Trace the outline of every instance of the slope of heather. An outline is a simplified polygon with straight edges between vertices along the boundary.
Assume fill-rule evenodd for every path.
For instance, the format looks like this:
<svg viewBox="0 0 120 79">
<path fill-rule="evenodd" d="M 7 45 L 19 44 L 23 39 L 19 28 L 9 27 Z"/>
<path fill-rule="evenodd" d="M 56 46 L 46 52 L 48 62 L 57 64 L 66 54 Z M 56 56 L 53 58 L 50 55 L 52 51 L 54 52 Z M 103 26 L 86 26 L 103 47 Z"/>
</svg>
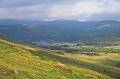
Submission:
<svg viewBox="0 0 120 79">
<path fill-rule="evenodd" d="M 103 74 L 93 70 L 94 69 L 89 68 L 85 68 L 81 66 L 78 66 L 77 63 L 72 61 L 71 59 L 73 59 L 72 56 L 77 57 L 74 55 L 67 54 L 61 55 L 55 51 L 53 51 L 45 49 L 32 48 L 27 46 L 22 45 L 9 42 L 4 40 L 0 40 L 0 79 L 112 79 L 108 76 Z M 76 62 L 76 57 L 75 60 Z M 63 65 L 60 65 L 61 64 Z"/>
</svg>

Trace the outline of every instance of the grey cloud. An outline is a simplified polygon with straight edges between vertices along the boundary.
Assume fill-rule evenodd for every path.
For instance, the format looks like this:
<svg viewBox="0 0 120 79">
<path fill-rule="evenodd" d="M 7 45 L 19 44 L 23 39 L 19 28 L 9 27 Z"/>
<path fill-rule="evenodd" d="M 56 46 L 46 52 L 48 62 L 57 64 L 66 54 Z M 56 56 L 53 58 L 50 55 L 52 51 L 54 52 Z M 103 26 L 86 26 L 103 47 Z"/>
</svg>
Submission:
<svg viewBox="0 0 120 79">
<path fill-rule="evenodd" d="M 94 20 L 111 19 L 119 19 L 120 17 L 120 0 L 9 0 L 9 3 L 8 0 L 0 0 L 0 18 L 4 18 L 21 19 L 29 19 L 42 20 L 59 19 L 70 19 L 87 20 Z"/>
<path fill-rule="evenodd" d="M 71 0 L 8 0 L 10 1 L 6 0 L 0 0 L 0 7 L 4 8 L 9 7 L 20 7 L 25 6 L 38 5 L 51 4 L 61 3 L 64 2 L 62 3 L 66 2 L 70 3 L 68 2 L 72 2 L 75 1 L 73 2 L 79 1 L 81 0 L 75 0 L 77 1 Z"/>
<path fill-rule="evenodd" d="M 12 8 L 14 7 L 6 8 L 0 8 L 0 18 L 5 18 L 20 19 L 35 19 L 39 20 L 48 19 L 46 18 L 49 12 L 49 7 L 48 6 L 36 5 L 34 6 L 30 6 L 20 7 L 16 7 Z"/>
<path fill-rule="evenodd" d="M 95 20 L 93 21 L 100 20 L 120 20 L 120 14 L 118 13 L 102 13 L 104 14 L 99 14 L 93 15 L 88 19 L 86 20 Z"/>
</svg>

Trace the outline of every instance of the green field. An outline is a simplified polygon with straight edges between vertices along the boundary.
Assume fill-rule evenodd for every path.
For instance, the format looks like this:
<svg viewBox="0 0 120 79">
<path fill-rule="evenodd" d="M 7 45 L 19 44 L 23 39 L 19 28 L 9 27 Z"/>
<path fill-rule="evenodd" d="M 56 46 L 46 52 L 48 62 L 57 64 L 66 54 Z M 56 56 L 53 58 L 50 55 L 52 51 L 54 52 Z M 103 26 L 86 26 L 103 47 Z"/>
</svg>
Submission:
<svg viewBox="0 0 120 79">
<path fill-rule="evenodd" d="M 61 52 L 62 51 L 58 52 L 57 50 L 52 50 L 41 48 L 34 48 L 18 44 L 9 42 L 8 41 L 0 40 L 0 79 L 120 79 L 120 54 L 118 53 L 111 53 L 111 52 L 106 54 L 97 56 L 98 55 L 93 56 L 81 54 L 76 54 Z M 54 66 L 58 64 L 59 63 L 61 63 L 65 65 L 67 70 L 61 69 Z"/>
</svg>

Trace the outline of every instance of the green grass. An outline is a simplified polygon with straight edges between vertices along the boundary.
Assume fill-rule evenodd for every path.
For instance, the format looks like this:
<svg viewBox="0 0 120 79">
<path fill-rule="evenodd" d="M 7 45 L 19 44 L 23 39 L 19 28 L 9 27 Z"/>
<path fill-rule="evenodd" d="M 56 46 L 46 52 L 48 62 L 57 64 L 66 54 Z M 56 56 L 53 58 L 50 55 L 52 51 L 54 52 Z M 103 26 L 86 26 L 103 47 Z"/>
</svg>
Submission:
<svg viewBox="0 0 120 79">
<path fill-rule="evenodd" d="M 116 61 L 120 60 L 119 55 L 120 54 L 108 54 L 101 56 L 90 56 L 78 54 L 65 53 L 64 55 L 53 53 L 52 53 L 45 51 L 48 53 L 43 52 L 39 53 L 41 52 L 36 52 L 36 54 L 34 53 L 36 56 L 40 56 L 44 55 L 45 56 L 49 59 L 55 61 L 57 61 L 68 64 L 78 67 L 80 67 L 90 69 L 103 74 L 110 76 L 116 79 L 119 79 L 120 75 L 120 68 L 112 65 L 110 63 L 109 65 L 104 63 L 106 61 L 107 64 L 109 60 L 113 60 Z"/>
<path fill-rule="evenodd" d="M 79 54 L 71 54 L 65 53 L 61 54 L 56 51 L 48 50 L 50 49 L 46 49 L 40 48 L 42 49 L 36 48 L 34 48 L 22 45 L 9 42 L 8 41 L 0 40 L 0 79 L 110 79 L 114 77 L 115 79 L 119 79 L 119 67 L 118 67 L 114 64 L 103 62 L 104 60 L 99 57 L 86 56 L 86 55 L 83 56 Z M 72 72 L 62 70 L 55 67 L 53 66 L 55 65 L 60 62 L 66 65 L 67 67 L 68 68 L 72 70 Z M 114 61 L 119 60 L 117 53 L 114 58 L 114 56 L 113 55 Z M 98 70 L 101 68 L 102 68 L 101 70 L 105 68 L 106 68 L 106 72 L 100 71 Z M 107 70 L 111 70 L 112 75 L 108 74 L 107 75 Z M 105 55 L 109 57 L 111 55 Z M 109 66 L 105 65 L 108 64 L 109 64 Z"/>
<path fill-rule="evenodd" d="M 119 46 L 74 46 L 72 47 L 68 47 L 62 48 L 65 50 L 69 52 L 70 51 L 72 51 L 75 52 L 73 51 L 77 52 L 86 53 L 93 52 L 95 55 L 99 53 L 120 53 L 120 49 Z"/>
</svg>

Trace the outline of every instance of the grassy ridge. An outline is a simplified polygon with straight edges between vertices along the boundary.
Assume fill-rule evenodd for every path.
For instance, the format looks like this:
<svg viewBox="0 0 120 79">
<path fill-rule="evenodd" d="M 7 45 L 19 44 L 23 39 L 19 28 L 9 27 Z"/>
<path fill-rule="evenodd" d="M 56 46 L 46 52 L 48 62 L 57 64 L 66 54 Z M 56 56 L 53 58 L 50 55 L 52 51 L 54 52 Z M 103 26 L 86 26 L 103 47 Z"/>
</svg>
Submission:
<svg viewBox="0 0 120 79">
<path fill-rule="evenodd" d="M 87 69 L 87 62 L 90 67 L 92 63 L 93 65 L 93 67 L 97 65 L 106 64 L 105 62 L 102 62 L 102 60 L 98 60 L 96 61 L 91 59 L 90 57 L 91 61 L 90 63 L 87 59 L 87 58 L 85 59 L 86 56 L 84 56 L 83 60 L 80 60 L 81 55 L 73 54 L 67 54 L 65 53 L 62 55 L 56 51 L 52 51 L 47 49 L 43 49 L 33 48 L 26 46 L 17 44 L 2 40 L 0 40 L 0 79 L 112 79 L 105 72 L 105 74 L 93 69 L 88 67 Z M 59 69 L 53 66 L 60 62 L 63 63 L 66 65 L 66 66 L 72 70 L 72 72 L 67 72 L 63 70 Z M 112 70 L 114 70 L 113 74 L 118 74 L 119 72 L 119 68 L 115 67 L 113 67 Z M 119 76 L 110 76 L 116 78 Z M 95 63 L 99 61 L 99 64 Z M 110 67 L 106 67 L 104 68 L 108 68 Z M 82 63 L 83 65 L 83 66 L 81 65 Z M 84 65 L 85 63 L 86 65 L 86 66 Z M 103 65 L 102 68 L 104 67 Z M 116 70 L 117 68 L 117 72 Z"/>
<path fill-rule="evenodd" d="M 40 52 L 36 52 L 36 54 L 34 53 L 36 56 L 40 56 L 44 55 L 45 56 L 49 59 L 54 61 L 58 61 L 64 63 L 76 66 L 76 67 L 80 67 L 90 69 L 96 71 L 100 73 L 102 73 L 106 75 L 110 76 L 116 79 L 119 79 L 120 77 L 120 68 L 115 66 L 110 65 L 112 64 L 105 64 L 105 61 L 108 63 L 109 60 L 117 61 L 116 62 L 120 60 L 119 55 L 120 54 L 107 54 L 103 56 L 90 56 L 78 54 L 64 53 L 64 55 L 59 54 L 55 54 L 58 52 L 54 53 L 52 53 L 46 51 L 44 51 L 48 53 L 41 52 L 40 54 Z"/>
</svg>

